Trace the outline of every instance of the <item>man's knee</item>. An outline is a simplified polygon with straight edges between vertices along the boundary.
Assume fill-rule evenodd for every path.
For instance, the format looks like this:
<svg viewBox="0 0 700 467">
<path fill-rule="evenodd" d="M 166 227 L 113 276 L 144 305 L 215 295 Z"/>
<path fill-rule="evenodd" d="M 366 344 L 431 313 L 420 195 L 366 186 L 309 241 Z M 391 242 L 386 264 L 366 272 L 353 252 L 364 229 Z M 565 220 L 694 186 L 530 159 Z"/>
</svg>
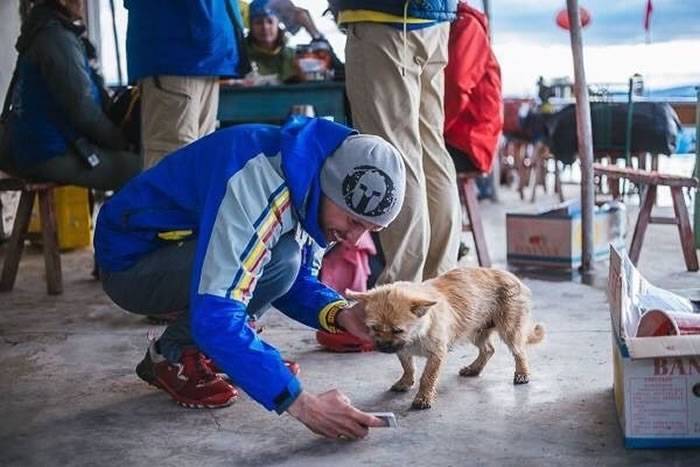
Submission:
<svg viewBox="0 0 700 467">
<path fill-rule="evenodd" d="M 277 298 L 289 290 L 297 276 L 301 263 L 301 249 L 293 233 L 288 233 L 281 238 L 277 245 L 273 248 L 270 261 L 266 267 L 263 276 L 266 283 L 270 284 L 280 292 Z"/>
<path fill-rule="evenodd" d="M 273 302 L 288 292 L 297 276 L 301 263 L 301 250 L 292 232 L 282 237 L 272 251 L 270 260 L 263 270 L 263 274 L 257 283 L 252 298 L 248 304 L 248 313 L 253 316 L 259 317 L 267 311 Z"/>
</svg>

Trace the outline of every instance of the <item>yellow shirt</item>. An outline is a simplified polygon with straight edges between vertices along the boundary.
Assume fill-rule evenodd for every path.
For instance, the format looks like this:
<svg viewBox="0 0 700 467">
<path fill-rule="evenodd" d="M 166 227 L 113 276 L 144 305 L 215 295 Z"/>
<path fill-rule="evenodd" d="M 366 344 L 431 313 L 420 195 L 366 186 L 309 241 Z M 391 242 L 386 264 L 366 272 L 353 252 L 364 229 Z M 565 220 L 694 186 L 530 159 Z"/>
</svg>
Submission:
<svg viewBox="0 0 700 467">
<path fill-rule="evenodd" d="M 418 24 L 435 22 L 431 19 L 409 17 L 405 18 L 402 16 L 376 11 L 370 10 L 356 9 L 358 10 L 344 10 L 339 13 L 338 20 L 339 24 L 359 22 L 368 22 L 395 23 L 402 24 L 405 22 L 408 24 Z"/>
</svg>

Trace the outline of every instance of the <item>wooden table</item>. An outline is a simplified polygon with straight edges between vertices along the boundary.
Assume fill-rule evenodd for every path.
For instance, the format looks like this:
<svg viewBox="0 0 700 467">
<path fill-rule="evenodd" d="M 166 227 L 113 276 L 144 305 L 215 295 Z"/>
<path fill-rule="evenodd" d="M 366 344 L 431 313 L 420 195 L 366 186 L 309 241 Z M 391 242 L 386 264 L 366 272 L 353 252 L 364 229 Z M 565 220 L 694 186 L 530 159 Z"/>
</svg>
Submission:
<svg viewBox="0 0 700 467">
<path fill-rule="evenodd" d="M 688 271 L 698 271 L 700 267 L 697 257 L 692 229 L 687 209 L 681 188 L 697 189 L 699 181 L 695 178 L 663 174 L 651 171 L 593 163 L 594 174 L 598 176 L 605 176 L 609 179 L 615 180 L 623 178 L 645 186 L 644 192 L 629 251 L 629 257 L 636 267 L 640 256 L 641 249 L 648 223 L 677 225 L 680 241 Z M 664 217 L 652 216 L 651 212 L 656 200 L 657 186 L 670 186 L 673 201 L 674 211 L 674 217 Z M 613 196 L 619 198 L 619 191 L 613 193 Z"/>
<path fill-rule="evenodd" d="M 347 124 L 346 108 L 344 93 L 345 87 L 344 82 L 324 81 L 268 86 L 245 87 L 221 86 L 219 100 L 218 118 L 223 126 L 227 126 L 243 123 L 270 123 L 279 124 L 283 122 L 289 114 L 291 107 L 297 105 L 313 105 L 317 117 L 332 117 L 335 122 Z"/>
</svg>

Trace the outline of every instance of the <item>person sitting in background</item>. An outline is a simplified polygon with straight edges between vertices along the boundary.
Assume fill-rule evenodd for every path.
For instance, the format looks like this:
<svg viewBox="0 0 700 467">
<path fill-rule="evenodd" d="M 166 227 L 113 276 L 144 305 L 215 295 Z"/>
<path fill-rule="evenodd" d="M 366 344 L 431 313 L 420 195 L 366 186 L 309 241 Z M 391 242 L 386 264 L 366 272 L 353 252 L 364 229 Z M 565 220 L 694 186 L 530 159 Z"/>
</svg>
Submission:
<svg viewBox="0 0 700 467">
<path fill-rule="evenodd" d="M 246 50 L 250 62 L 255 65 L 258 75 L 276 75 L 279 82 L 293 82 L 320 79 L 329 79 L 344 80 L 344 65 L 336 55 L 330 44 L 317 29 L 308 11 L 295 6 L 288 0 L 254 0 L 243 13 L 249 18 L 250 29 L 246 41 Z M 303 27 L 312 38 L 311 43 L 301 46 L 297 51 L 287 45 L 289 34 L 295 34 Z M 305 73 L 299 62 L 304 59 L 317 73 Z"/>
<path fill-rule="evenodd" d="M 294 63 L 294 49 L 287 46 L 287 37 L 285 31 L 280 25 L 279 16 L 268 6 L 268 0 L 256 0 L 251 3 L 249 8 L 250 30 L 246 39 L 246 51 L 251 64 L 255 64 L 259 75 L 277 75 L 280 81 L 284 82 L 298 78 Z"/>
<path fill-rule="evenodd" d="M 116 190 L 142 170 L 141 156 L 127 150 L 128 144 L 120 129 L 111 122 L 105 112 L 108 100 L 102 77 L 89 63 L 95 51 L 84 38 L 85 27 L 82 21 L 82 0 L 23 0 L 19 3 L 22 22 L 21 32 L 16 45 L 19 54 L 16 67 L 3 110 L 3 131 L 0 137 L 0 169 L 17 176 L 37 180 L 51 181 L 105 190 Z"/>
</svg>

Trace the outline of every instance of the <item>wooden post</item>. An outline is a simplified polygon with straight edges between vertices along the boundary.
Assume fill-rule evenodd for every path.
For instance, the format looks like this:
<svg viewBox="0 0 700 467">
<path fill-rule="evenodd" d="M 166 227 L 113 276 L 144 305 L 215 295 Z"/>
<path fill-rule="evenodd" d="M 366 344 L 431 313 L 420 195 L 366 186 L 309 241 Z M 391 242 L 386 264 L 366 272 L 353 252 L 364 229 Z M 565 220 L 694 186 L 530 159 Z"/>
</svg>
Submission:
<svg viewBox="0 0 700 467">
<path fill-rule="evenodd" d="M 631 167 L 631 141 L 632 135 L 633 113 L 633 98 L 634 78 L 630 76 L 628 85 L 627 116 L 626 125 L 625 142 L 625 146 L 624 150 L 626 167 Z"/>
<path fill-rule="evenodd" d="M 500 155 L 499 146 L 495 150 L 496 153 L 489 177 L 492 185 L 492 201 L 497 202 L 500 200 L 500 182 L 501 178 Z M 492 42 L 492 30 L 490 6 L 490 0 L 482 0 L 483 7 L 483 11 L 488 23 L 487 34 L 490 42 Z"/>
<path fill-rule="evenodd" d="M 112 29 L 115 51 L 116 62 L 117 68 L 119 85 L 121 86 L 125 83 L 123 79 L 122 70 L 122 63 L 120 49 L 119 38 L 117 30 L 116 17 L 116 13 L 114 0 L 109 1 L 111 15 L 112 25 Z"/>
<path fill-rule="evenodd" d="M 578 151 L 581 163 L 582 246 L 582 259 L 581 272 L 585 274 L 593 270 L 593 256 L 594 252 L 593 233 L 594 188 L 592 163 L 593 159 L 592 130 L 589 99 L 584 67 L 581 27 L 578 0 L 567 0 L 567 6 L 570 29 L 570 37 L 574 66 L 575 84 L 577 137 L 578 141 Z"/>
<path fill-rule="evenodd" d="M 489 26 L 487 33 L 488 33 L 489 39 L 492 39 L 492 30 L 491 23 L 492 17 L 491 19 L 490 1 L 488 0 L 482 0 L 483 6 L 483 11 L 485 16 L 486 16 Z"/>
<path fill-rule="evenodd" d="M 694 176 L 700 179 L 700 86 L 695 88 L 697 94 L 695 124 L 696 122 L 696 144 L 695 142 L 696 154 Z M 699 191 L 696 187 L 695 191 L 694 204 L 694 235 L 695 249 L 700 248 L 700 202 Z"/>
</svg>

